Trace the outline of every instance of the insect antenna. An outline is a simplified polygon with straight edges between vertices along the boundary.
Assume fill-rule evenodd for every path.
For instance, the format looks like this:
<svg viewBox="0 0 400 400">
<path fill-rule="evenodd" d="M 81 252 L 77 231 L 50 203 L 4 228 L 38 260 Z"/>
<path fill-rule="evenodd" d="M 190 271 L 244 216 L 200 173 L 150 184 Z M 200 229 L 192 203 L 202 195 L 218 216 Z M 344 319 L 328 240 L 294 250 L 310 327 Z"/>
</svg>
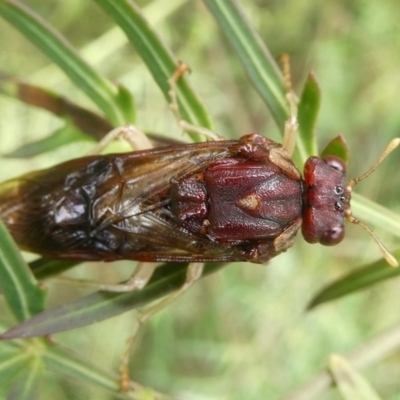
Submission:
<svg viewBox="0 0 400 400">
<path fill-rule="evenodd" d="M 351 180 L 348 182 L 348 186 L 353 187 L 359 183 L 361 181 L 365 179 L 373 173 L 387 156 L 400 144 L 400 138 L 393 138 L 386 148 L 382 153 L 379 158 L 378 160 L 369 170 L 359 177 Z"/>
<path fill-rule="evenodd" d="M 395 258 L 383 244 L 379 239 L 368 227 L 368 226 L 363 223 L 356 218 L 350 212 L 346 215 L 346 219 L 351 223 L 358 225 L 368 232 L 373 239 L 377 244 L 383 256 L 390 266 L 394 267 L 398 267 L 398 262 Z"/>
<path fill-rule="evenodd" d="M 346 214 L 346 219 L 351 223 L 358 225 L 368 232 L 377 244 L 381 252 L 388 264 L 394 267 L 398 267 L 398 262 L 373 232 L 363 223 L 356 218 L 351 214 L 350 208 Z M 387 156 L 400 144 L 400 138 L 394 138 L 388 145 L 384 151 L 383 151 L 378 160 L 369 170 L 359 177 L 351 180 L 348 183 L 348 189 L 351 191 L 353 187 L 373 173 Z"/>
</svg>

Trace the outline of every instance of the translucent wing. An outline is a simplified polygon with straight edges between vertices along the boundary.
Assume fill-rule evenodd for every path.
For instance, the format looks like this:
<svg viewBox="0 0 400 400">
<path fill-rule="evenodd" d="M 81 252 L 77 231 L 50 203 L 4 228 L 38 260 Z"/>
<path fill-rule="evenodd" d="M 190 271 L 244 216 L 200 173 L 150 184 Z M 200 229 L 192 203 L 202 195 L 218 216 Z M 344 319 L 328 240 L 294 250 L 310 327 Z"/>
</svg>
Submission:
<svg viewBox="0 0 400 400">
<path fill-rule="evenodd" d="M 7 182 L 0 187 L 0 217 L 8 227 L 18 244 L 26 250 L 56 258 L 87 260 L 100 260 L 131 259 L 149 261 L 174 261 L 209 260 L 216 261 L 240 259 L 244 256 L 233 252 L 238 251 L 216 243 L 203 235 L 190 233 L 175 223 L 169 207 L 169 191 L 172 182 L 201 171 L 211 163 L 229 156 L 229 149 L 237 141 L 221 141 L 168 147 L 138 152 L 89 157 L 73 160 L 45 170 L 32 173 L 15 180 Z"/>
</svg>

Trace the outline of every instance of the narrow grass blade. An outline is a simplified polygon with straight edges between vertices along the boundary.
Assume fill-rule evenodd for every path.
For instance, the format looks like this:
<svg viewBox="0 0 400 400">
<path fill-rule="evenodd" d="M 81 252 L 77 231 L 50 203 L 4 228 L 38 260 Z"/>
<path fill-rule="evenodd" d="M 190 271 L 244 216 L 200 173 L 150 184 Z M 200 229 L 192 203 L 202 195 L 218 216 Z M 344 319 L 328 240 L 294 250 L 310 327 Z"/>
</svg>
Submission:
<svg viewBox="0 0 400 400">
<path fill-rule="evenodd" d="M 29 268 L 30 267 L 37 280 L 42 280 L 61 273 L 69 269 L 74 267 L 80 263 L 75 261 L 55 260 L 44 258 L 39 259 L 29 263 Z"/>
<path fill-rule="evenodd" d="M 41 288 L 27 265 L 23 259 L 19 251 L 7 230 L 0 219 L 0 286 L 5 296 L 7 302 L 11 310 L 18 321 L 23 321 L 35 314 L 43 310 L 46 296 L 46 292 Z"/>
<path fill-rule="evenodd" d="M 345 356 L 348 361 L 358 370 L 369 367 L 376 364 L 385 358 L 399 350 L 400 346 L 400 323 L 387 330 L 373 337 Z M 282 399 L 287 400 L 304 400 L 324 398 L 324 393 L 328 391 L 332 386 L 333 382 L 331 374 L 324 367 L 323 370 L 314 376 L 300 387 Z"/>
<path fill-rule="evenodd" d="M 26 365 L 29 361 L 31 355 L 26 352 L 22 352 L 20 347 L 16 348 L 10 347 L 12 346 L 2 345 L 2 350 L 0 356 L 0 385 L 4 385 L 11 382 L 16 376 Z"/>
<path fill-rule="evenodd" d="M 0 336 L 1 339 L 23 338 L 46 335 L 88 325 L 145 305 L 152 301 L 160 298 L 180 288 L 185 280 L 187 264 L 181 263 L 168 263 L 159 267 L 146 287 L 139 291 L 124 293 L 98 292 L 76 300 L 68 304 L 63 305 L 59 307 L 47 310 L 25 322 L 16 326 Z M 225 265 L 221 263 L 215 263 L 211 264 L 206 264 L 203 276 L 216 271 Z"/>
<path fill-rule="evenodd" d="M 318 155 L 318 150 L 316 140 L 315 128 L 321 101 L 321 95 L 318 83 L 313 72 L 310 72 L 308 76 L 302 92 L 298 106 L 299 137 L 298 144 L 299 151 L 303 162 L 311 155 Z"/>
<path fill-rule="evenodd" d="M 368 199 L 363 196 L 353 192 L 352 195 L 352 213 L 370 226 L 377 227 L 397 237 L 400 237 L 400 215 Z"/>
<path fill-rule="evenodd" d="M 24 400 L 36 400 L 41 398 L 41 385 L 44 372 L 43 364 L 42 360 L 38 357 L 31 357 L 29 361 L 19 373 L 16 379 L 13 381 L 7 397 L 7 399 Z"/>
<path fill-rule="evenodd" d="M 158 36 L 156 32 L 145 19 L 140 10 L 133 1 L 123 0 L 116 1 L 112 0 L 95 0 L 95 2 L 109 14 L 125 33 L 144 61 L 167 100 L 170 103 L 170 97 L 168 93 L 170 89 L 168 82 L 177 68 L 177 62 Z M 180 111 L 184 119 L 196 125 L 212 129 L 211 121 L 207 113 L 197 97 L 187 83 L 183 76 L 177 84 L 178 99 L 180 107 Z M 199 140 L 198 135 L 193 135 L 194 140 Z"/>
<path fill-rule="evenodd" d="M 19 100 L 25 103 L 45 110 L 59 117 L 69 121 L 78 129 L 86 133 L 99 140 L 107 133 L 113 129 L 113 126 L 102 116 L 94 112 L 82 107 L 70 100 L 46 88 L 36 86 L 13 77 L 0 74 L 0 92 L 11 97 Z"/>
<path fill-rule="evenodd" d="M 152 389 L 144 387 L 136 382 L 131 381 L 130 384 L 132 391 L 125 393 L 120 392 L 119 382 L 120 378 L 117 374 L 113 374 L 103 370 L 80 356 L 80 355 L 60 346 L 52 346 L 43 356 L 47 368 L 51 370 L 72 378 L 101 387 L 114 393 L 115 398 L 122 399 L 137 399 L 172 400 L 169 396 L 159 393 Z"/>
<path fill-rule="evenodd" d="M 91 99 L 104 113 L 112 124 L 116 126 L 129 122 L 134 123 L 134 105 L 132 97 L 129 100 L 129 107 L 127 107 L 126 92 L 122 96 L 125 102 L 121 109 L 121 94 L 119 88 L 107 80 L 102 77 L 85 62 L 68 42 L 43 19 L 23 4 L 17 0 L 6 0 L 0 2 L 0 15 L 22 33 L 61 68 L 71 80 L 75 83 L 77 87 L 84 91 Z M 122 113 L 121 110 L 127 110 L 128 108 L 129 112 Z"/>
<path fill-rule="evenodd" d="M 92 141 L 92 139 L 78 130 L 71 124 L 67 123 L 64 127 L 55 131 L 43 139 L 26 144 L 9 153 L 0 155 L 5 158 L 27 158 L 34 157 L 38 155 L 56 150 L 58 148 L 74 142 Z"/>
<path fill-rule="evenodd" d="M 330 355 L 329 364 L 329 369 L 333 377 L 335 383 L 344 400 L 380 400 L 380 398 L 365 378 L 361 376 L 351 364 L 344 358 L 336 354 Z"/>
<path fill-rule="evenodd" d="M 269 108 L 279 128 L 283 131 L 284 123 L 287 119 L 289 114 L 281 72 L 270 53 L 258 34 L 253 28 L 243 13 L 238 3 L 234 0 L 203 0 L 217 21 L 219 26 L 223 31 L 230 42 L 242 63 L 253 85 Z"/>
<path fill-rule="evenodd" d="M 366 288 L 376 284 L 384 280 L 393 278 L 400 275 L 400 268 L 394 268 L 388 265 L 384 258 L 378 261 L 353 272 L 338 280 L 326 287 L 312 299 L 308 307 L 310 309 L 329 301 L 335 300 L 344 296 Z M 392 253 L 396 259 L 400 259 L 400 249 Z"/>
</svg>

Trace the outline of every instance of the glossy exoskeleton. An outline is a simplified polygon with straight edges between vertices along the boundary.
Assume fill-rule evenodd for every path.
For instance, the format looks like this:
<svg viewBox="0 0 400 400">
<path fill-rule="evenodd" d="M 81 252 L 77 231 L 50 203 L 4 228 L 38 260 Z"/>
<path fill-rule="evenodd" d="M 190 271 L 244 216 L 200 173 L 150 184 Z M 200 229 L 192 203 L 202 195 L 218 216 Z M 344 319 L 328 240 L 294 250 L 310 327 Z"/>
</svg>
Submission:
<svg viewBox="0 0 400 400">
<path fill-rule="evenodd" d="M 23 249 L 53 258 L 73 260 L 100 260 L 109 261 L 121 259 L 148 261 L 245 261 L 263 263 L 291 247 L 299 227 L 308 243 L 337 244 L 344 236 L 344 218 L 349 209 L 350 188 L 345 185 L 345 165 L 338 157 L 312 157 L 305 163 L 304 180 L 286 150 L 280 144 L 255 134 L 249 134 L 237 140 L 180 145 L 121 154 L 92 156 L 74 160 L 6 182 L 0 188 L 0 216 L 19 246 Z"/>
</svg>

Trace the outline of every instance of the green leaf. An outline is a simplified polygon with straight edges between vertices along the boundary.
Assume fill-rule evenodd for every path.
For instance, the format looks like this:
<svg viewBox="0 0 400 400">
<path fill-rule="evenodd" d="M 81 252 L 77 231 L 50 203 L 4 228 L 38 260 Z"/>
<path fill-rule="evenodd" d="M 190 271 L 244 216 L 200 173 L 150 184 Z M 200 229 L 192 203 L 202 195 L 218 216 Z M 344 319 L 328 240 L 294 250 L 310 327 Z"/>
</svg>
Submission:
<svg viewBox="0 0 400 400">
<path fill-rule="evenodd" d="M 346 355 L 346 359 L 358 370 L 377 365 L 386 358 L 398 351 L 400 346 L 400 323 L 397 324 L 376 335 L 359 345 Z M 333 376 L 324 368 L 314 375 L 294 391 L 285 397 L 285 400 L 303 400 L 324 398 L 324 394 L 332 387 L 333 381 Z"/>
<path fill-rule="evenodd" d="M 20 347 L 15 348 L 10 346 L 4 345 L 4 341 L 3 343 L 0 355 L 0 385 L 6 384 L 12 381 L 15 377 L 26 365 L 28 363 L 31 356 L 28 352 L 22 352 Z"/>
<path fill-rule="evenodd" d="M 285 93 L 285 89 L 283 84 L 282 73 L 262 40 L 243 13 L 236 1 L 230 0 L 203 0 L 215 18 L 240 59 L 253 85 L 269 108 L 279 128 L 283 131 L 284 124 L 288 117 L 289 111 Z"/>
<path fill-rule="evenodd" d="M 57 130 L 45 138 L 34 142 L 28 143 L 7 154 L 1 155 L 6 158 L 27 158 L 32 157 L 55 150 L 60 147 L 78 141 L 87 141 L 91 139 L 80 131 L 70 124 L 66 124 L 65 126 Z"/>
<path fill-rule="evenodd" d="M 345 164 L 347 164 L 349 159 L 349 149 L 347 144 L 343 136 L 342 135 L 338 135 L 338 136 L 330 141 L 321 153 L 320 157 L 331 156 L 335 156 L 339 158 L 344 161 Z"/>
<path fill-rule="evenodd" d="M 15 78 L 0 74 L 0 92 L 17 99 L 25 103 L 48 111 L 55 115 L 67 120 L 79 130 L 88 134 L 99 140 L 114 128 L 105 118 L 94 112 L 79 106 L 70 100 L 57 94 L 51 90 L 33 85 Z M 126 90 L 121 88 L 118 95 L 121 98 L 117 101 L 122 103 L 125 109 L 125 113 L 134 112 L 131 103 L 130 94 L 126 94 Z M 134 115 L 132 115 L 131 120 L 135 120 Z M 46 142 L 42 144 L 46 147 Z"/>
<path fill-rule="evenodd" d="M 86 63 L 69 43 L 43 19 L 23 4 L 16 0 L 0 1 L 0 15 L 21 32 L 58 65 L 75 84 L 79 88 L 85 92 L 88 96 L 104 113 L 112 124 L 116 126 L 124 124 L 128 122 L 134 123 L 135 121 L 130 119 L 133 115 L 131 111 L 126 115 L 122 114 L 119 103 L 121 96 L 120 90 L 109 81 L 103 78 Z M 132 99 L 129 106 L 133 105 Z"/>
<path fill-rule="evenodd" d="M 80 263 L 76 261 L 57 260 L 42 258 L 41 258 L 30 263 L 29 262 L 29 266 L 35 276 L 37 280 L 42 280 L 61 273 L 69 269 L 74 267 Z"/>
<path fill-rule="evenodd" d="M 43 363 L 40 357 L 31 357 L 29 361 L 25 366 L 20 372 L 17 377 L 13 382 L 7 397 L 8 399 L 23 400 L 31 400 L 40 399 L 41 395 L 40 388 L 44 372 Z"/>
<path fill-rule="evenodd" d="M 380 400 L 380 398 L 365 378 L 355 370 L 355 368 L 345 359 L 338 355 L 334 354 L 330 356 L 329 364 L 329 368 L 335 383 L 344 400 Z"/>
<path fill-rule="evenodd" d="M 315 132 L 316 123 L 321 101 L 321 96 L 320 89 L 313 72 L 311 71 L 308 75 L 298 106 L 299 137 L 301 139 L 297 143 L 302 146 L 299 149 L 303 163 L 307 157 L 318 154 Z"/>
<path fill-rule="evenodd" d="M 155 31 L 145 19 L 140 10 L 132 1 L 124 0 L 115 1 L 113 0 L 95 0 L 96 3 L 106 11 L 123 30 L 144 61 L 167 100 L 170 103 L 170 97 L 169 92 L 170 88 L 168 81 L 172 76 L 176 69 L 178 64 L 167 48 L 162 42 Z M 184 119 L 196 125 L 212 129 L 211 121 L 202 104 L 187 83 L 183 76 L 177 83 L 177 91 L 180 111 Z M 199 139 L 198 135 L 191 136 L 198 141 Z"/>
<path fill-rule="evenodd" d="M 377 227 L 397 237 L 400 237 L 400 214 L 392 211 L 354 192 L 353 191 L 351 205 L 353 214 L 358 218 L 371 227 L 372 226 Z"/>
<path fill-rule="evenodd" d="M 366 288 L 376 284 L 382 281 L 396 277 L 400 275 L 400 268 L 396 268 L 389 266 L 385 260 L 382 259 L 353 272 L 338 280 L 326 287 L 313 298 L 308 307 L 310 309 L 324 303 L 344 296 Z M 400 259 L 400 250 L 396 250 L 393 254 L 395 258 Z"/>
<path fill-rule="evenodd" d="M 17 320 L 22 321 L 43 310 L 46 296 L 46 293 L 35 279 L 31 271 L 23 259 L 16 245 L 0 219 L 0 286 L 5 296 L 7 302 Z"/>
<path fill-rule="evenodd" d="M 86 383 L 91 383 L 108 390 L 114 393 L 115 398 L 130 399 L 137 399 L 172 400 L 169 396 L 159 393 L 152 389 L 144 387 L 135 382 L 130 381 L 131 391 L 126 393 L 122 393 L 119 386 L 120 376 L 105 371 L 101 368 L 80 356 L 80 355 L 69 350 L 61 346 L 52 346 L 49 351 L 43 354 L 46 367 L 53 371 Z"/>
<path fill-rule="evenodd" d="M 127 122 L 132 122 L 136 121 L 136 108 L 133 97 L 130 91 L 119 83 L 115 83 L 118 89 L 118 91 L 116 99 L 116 103 L 118 107 L 121 112 L 125 117 L 124 125 Z M 107 133 L 112 129 L 108 129 L 105 133 Z"/>
<path fill-rule="evenodd" d="M 88 325 L 111 317 L 145 305 L 180 288 L 185 280 L 187 264 L 183 263 L 170 263 L 162 265 L 158 268 L 149 283 L 143 289 L 126 293 L 98 292 L 78 299 L 70 303 L 43 312 L 23 323 L 16 326 L 0 336 L 1 339 L 23 338 L 46 335 Z M 211 263 L 205 265 L 203 276 L 216 271 L 226 265 L 221 263 Z"/>
</svg>

